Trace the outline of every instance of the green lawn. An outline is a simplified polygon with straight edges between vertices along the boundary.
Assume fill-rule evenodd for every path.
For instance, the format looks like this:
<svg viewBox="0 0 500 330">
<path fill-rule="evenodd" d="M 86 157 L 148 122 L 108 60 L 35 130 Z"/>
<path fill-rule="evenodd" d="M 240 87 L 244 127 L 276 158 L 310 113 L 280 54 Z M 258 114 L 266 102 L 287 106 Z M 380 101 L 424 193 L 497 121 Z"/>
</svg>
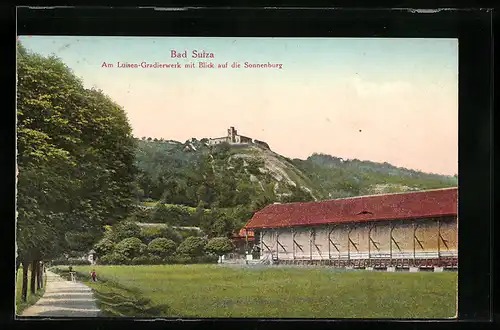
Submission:
<svg viewBox="0 0 500 330">
<path fill-rule="evenodd" d="M 395 273 L 360 271 L 344 271 L 325 268 L 288 268 L 280 267 L 244 268 L 213 265 L 162 265 L 158 266 L 95 266 L 99 283 L 86 283 L 94 289 L 102 311 L 109 316 L 217 317 L 298 318 L 455 318 L 457 283 L 457 273 Z M 79 278 L 88 281 L 91 267 L 74 265 L 73 270 L 81 273 Z M 61 272 L 68 267 L 58 267 Z"/>
<path fill-rule="evenodd" d="M 30 282 L 31 272 L 32 271 L 28 270 L 28 286 L 27 301 L 23 303 L 21 299 L 22 291 L 22 273 L 23 269 L 21 265 L 17 272 L 16 283 L 16 314 L 19 315 L 28 307 L 32 305 L 42 297 L 45 290 L 45 286 L 41 289 L 36 292 L 34 296 L 31 293 L 31 287 Z"/>
</svg>

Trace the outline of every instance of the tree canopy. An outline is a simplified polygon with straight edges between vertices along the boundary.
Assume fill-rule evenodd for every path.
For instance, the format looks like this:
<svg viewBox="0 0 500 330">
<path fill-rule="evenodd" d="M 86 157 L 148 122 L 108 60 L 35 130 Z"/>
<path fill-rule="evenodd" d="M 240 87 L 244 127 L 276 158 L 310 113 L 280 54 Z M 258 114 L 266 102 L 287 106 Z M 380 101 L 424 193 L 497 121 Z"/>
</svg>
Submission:
<svg viewBox="0 0 500 330">
<path fill-rule="evenodd" d="M 26 261 L 53 257 L 73 248 L 83 251 L 90 248 L 102 231 L 102 225 L 115 223 L 127 217 L 133 204 L 134 158 L 135 143 L 124 110 L 100 90 L 84 88 L 82 81 L 59 59 L 52 56 L 46 57 L 30 52 L 18 42 L 17 49 L 17 153 L 18 179 L 17 202 L 17 245 L 19 257 Z"/>
</svg>

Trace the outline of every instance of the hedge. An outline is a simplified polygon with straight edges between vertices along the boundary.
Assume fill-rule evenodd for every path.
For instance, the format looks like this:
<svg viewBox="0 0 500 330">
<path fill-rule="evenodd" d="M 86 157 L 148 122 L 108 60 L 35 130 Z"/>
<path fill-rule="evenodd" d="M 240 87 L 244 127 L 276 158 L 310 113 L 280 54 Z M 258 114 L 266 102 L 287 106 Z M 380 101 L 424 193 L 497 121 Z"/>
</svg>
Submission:
<svg viewBox="0 0 500 330">
<path fill-rule="evenodd" d="M 148 265 L 171 264 L 190 264 L 213 263 L 217 263 L 218 257 L 213 255 L 208 255 L 196 257 L 182 256 L 172 256 L 161 258 L 162 257 L 147 255 L 149 256 L 139 256 L 132 259 L 121 258 L 115 255 L 106 255 L 96 261 L 101 265 Z"/>
</svg>

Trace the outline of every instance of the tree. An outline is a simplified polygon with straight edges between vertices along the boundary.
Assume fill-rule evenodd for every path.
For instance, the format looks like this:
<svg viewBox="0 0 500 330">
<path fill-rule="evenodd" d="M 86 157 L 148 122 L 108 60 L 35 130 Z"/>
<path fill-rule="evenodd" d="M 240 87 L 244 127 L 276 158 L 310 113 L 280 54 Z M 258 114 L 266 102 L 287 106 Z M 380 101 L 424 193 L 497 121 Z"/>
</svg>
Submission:
<svg viewBox="0 0 500 330">
<path fill-rule="evenodd" d="M 117 242 L 121 241 L 127 238 L 140 237 L 141 233 L 141 229 L 137 223 L 130 221 L 123 221 L 114 226 L 114 227 L 112 231 L 112 236 L 114 241 Z"/>
<path fill-rule="evenodd" d="M 275 200 L 267 195 L 260 195 L 262 196 L 258 196 L 255 200 L 252 201 L 250 208 L 251 212 L 255 212 L 259 211 L 268 205 L 272 204 L 276 201 Z"/>
<path fill-rule="evenodd" d="M 114 249 L 117 242 L 116 238 L 117 236 L 115 235 L 111 226 L 107 225 L 108 226 L 104 226 L 105 231 L 103 236 L 94 246 L 94 248 L 96 252 L 99 257 L 110 254 Z"/>
<path fill-rule="evenodd" d="M 236 227 L 233 221 L 226 213 L 213 209 L 208 213 L 204 213 L 201 218 L 200 226 L 204 233 L 206 233 L 209 238 L 216 237 L 223 237 L 221 236 L 229 237 L 235 231 Z"/>
<path fill-rule="evenodd" d="M 218 256 L 221 256 L 232 251 L 234 248 L 233 244 L 232 244 L 231 240 L 226 237 L 217 237 L 210 239 L 206 245 L 205 246 L 205 250 L 209 252 Z"/>
<path fill-rule="evenodd" d="M 98 242 L 95 246 L 94 244 L 94 248 L 98 256 L 103 256 L 108 254 L 112 252 L 115 247 L 115 242 L 109 238 L 105 237 Z"/>
<path fill-rule="evenodd" d="M 115 246 L 114 253 L 125 257 L 129 259 L 142 255 L 147 249 L 147 245 L 143 244 L 140 239 L 135 237 L 130 237 L 132 238 L 127 238 L 121 241 Z"/>
<path fill-rule="evenodd" d="M 155 226 L 148 227 L 142 228 L 140 236 L 143 241 L 148 244 L 153 240 L 157 238 L 165 238 L 173 241 L 179 244 L 182 240 L 182 235 L 171 227 L 169 226 L 156 227 Z"/>
<path fill-rule="evenodd" d="M 309 202 L 314 201 L 314 199 L 310 193 L 304 190 L 299 186 L 297 184 L 297 186 L 291 188 L 291 195 L 283 197 L 283 202 L 287 203 L 302 202 Z"/>
<path fill-rule="evenodd" d="M 72 251 L 83 252 L 88 252 L 92 247 L 95 241 L 95 237 L 94 234 L 87 232 L 83 232 L 74 231 L 65 233 L 65 239 L 68 246 Z"/>
<path fill-rule="evenodd" d="M 177 249 L 177 253 L 181 254 L 179 255 L 184 255 L 192 257 L 202 256 L 204 253 L 205 242 L 204 238 L 191 236 L 187 238 L 181 243 Z"/>
<path fill-rule="evenodd" d="M 45 57 L 29 52 L 18 42 L 17 71 L 17 146 L 18 150 L 17 165 L 19 170 L 17 192 L 17 251 L 25 272 L 31 262 L 53 258 L 73 248 L 71 239 L 66 239 L 67 232 L 84 239 L 81 233 L 98 238 L 103 224 L 112 224 L 127 217 L 133 200 L 134 152 L 135 145 L 124 110 L 100 91 L 84 88 L 83 84 L 62 61 L 54 57 Z M 90 245 L 89 241 L 81 241 L 76 245 Z"/>
<path fill-rule="evenodd" d="M 176 250 L 177 246 L 175 242 L 171 240 L 164 238 L 157 238 L 153 240 L 148 244 L 148 251 L 153 255 L 155 255 L 163 258 L 164 257 L 172 255 Z"/>
</svg>

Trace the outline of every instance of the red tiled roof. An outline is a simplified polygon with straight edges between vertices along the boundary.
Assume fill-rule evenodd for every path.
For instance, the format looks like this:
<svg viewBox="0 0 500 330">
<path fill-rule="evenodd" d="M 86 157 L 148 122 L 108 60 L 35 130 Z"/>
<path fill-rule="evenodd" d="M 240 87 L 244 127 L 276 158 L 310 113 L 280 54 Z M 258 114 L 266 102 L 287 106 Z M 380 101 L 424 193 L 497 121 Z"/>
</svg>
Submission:
<svg viewBox="0 0 500 330">
<path fill-rule="evenodd" d="M 245 228 L 270 228 L 315 225 L 334 223 L 355 222 L 420 218 L 457 215 L 458 193 L 458 188 L 451 188 L 405 193 L 365 196 L 317 202 L 278 204 L 269 205 L 257 212 L 253 216 L 245 226 Z"/>
</svg>

